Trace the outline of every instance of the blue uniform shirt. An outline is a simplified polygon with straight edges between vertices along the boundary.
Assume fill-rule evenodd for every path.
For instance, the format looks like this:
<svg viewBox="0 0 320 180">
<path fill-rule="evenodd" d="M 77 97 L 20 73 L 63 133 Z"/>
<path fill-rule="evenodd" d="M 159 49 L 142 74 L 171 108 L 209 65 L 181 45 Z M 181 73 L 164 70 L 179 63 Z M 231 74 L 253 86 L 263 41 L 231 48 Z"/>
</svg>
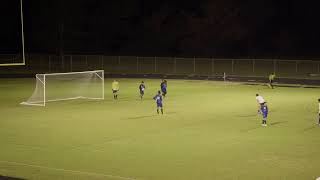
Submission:
<svg viewBox="0 0 320 180">
<path fill-rule="evenodd" d="M 158 94 L 159 95 L 157 95 L 152 99 L 156 100 L 157 105 L 158 107 L 162 107 L 162 96 Z"/>
<path fill-rule="evenodd" d="M 166 83 L 162 82 L 160 86 L 161 86 L 161 90 L 162 92 L 166 92 L 167 91 L 167 87 Z"/>
<path fill-rule="evenodd" d="M 268 115 L 268 107 L 266 105 L 262 105 L 260 111 L 261 109 L 261 112 L 263 116 L 263 118 L 266 118 Z"/>
</svg>

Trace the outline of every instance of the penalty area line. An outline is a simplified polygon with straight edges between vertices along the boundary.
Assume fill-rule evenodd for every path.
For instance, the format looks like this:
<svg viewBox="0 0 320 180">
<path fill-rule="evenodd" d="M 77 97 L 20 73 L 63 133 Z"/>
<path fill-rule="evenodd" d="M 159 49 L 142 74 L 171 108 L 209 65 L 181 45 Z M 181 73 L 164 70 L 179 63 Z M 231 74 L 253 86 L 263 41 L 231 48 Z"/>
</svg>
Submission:
<svg viewBox="0 0 320 180">
<path fill-rule="evenodd" d="M 0 160 L 0 163 L 5 163 L 10 164 L 23 166 L 36 168 L 52 170 L 57 171 L 67 172 L 77 174 L 81 174 L 95 176 L 105 177 L 117 179 L 130 180 L 138 180 L 134 178 L 120 176 L 107 174 L 98 173 L 90 172 L 81 171 L 75 170 L 71 170 L 59 168 L 48 167 L 39 165 L 35 165 L 23 163 L 8 161 L 6 161 Z"/>
</svg>

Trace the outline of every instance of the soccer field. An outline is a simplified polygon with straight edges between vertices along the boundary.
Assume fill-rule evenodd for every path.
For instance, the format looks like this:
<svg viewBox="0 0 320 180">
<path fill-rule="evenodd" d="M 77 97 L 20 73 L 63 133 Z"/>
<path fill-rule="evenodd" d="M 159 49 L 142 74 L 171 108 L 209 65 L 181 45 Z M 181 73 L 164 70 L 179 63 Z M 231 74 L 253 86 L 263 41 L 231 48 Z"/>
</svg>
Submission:
<svg viewBox="0 0 320 180">
<path fill-rule="evenodd" d="M 317 100 L 320 96 L 320 89 L 279 87 L 271 90 L 266 86 L 253 86 L 222 82 L 187 80 L 168 80 L 168 94 L 164 101 L 164 115 L 158 115 L 153 97 L 159 88 L 160 79 L 144 79 L 147 88 L 144 100 L 140 101 L 138 87 L 141 79 L 119 79 L 120 87 L 119 99 L 114 101 L 111 91 L 111 79 L 105 80 L 105 101 L 79 100 L 51 102 L 45 107 L 24 106 L 19 104 L 30 97 L 35 85 L 35 79 L 0 79 L 0 175 L 31 179 L 50 180 L 71 179 L 88 180 L 101 179 L 122 180 L 126 179 L 149 180 L 231 180 L 235 179 L 248 180 L 277 180 L 281 179 L 296 180 L 313 180 L 320 176 L 320 127 L 316 125 L 318 105 Z M 260 94 L 267 100 L 269 108 L 268 127 L 261 127 L 262 116 L 257 114 L 256 93 Z"/>
</svg>

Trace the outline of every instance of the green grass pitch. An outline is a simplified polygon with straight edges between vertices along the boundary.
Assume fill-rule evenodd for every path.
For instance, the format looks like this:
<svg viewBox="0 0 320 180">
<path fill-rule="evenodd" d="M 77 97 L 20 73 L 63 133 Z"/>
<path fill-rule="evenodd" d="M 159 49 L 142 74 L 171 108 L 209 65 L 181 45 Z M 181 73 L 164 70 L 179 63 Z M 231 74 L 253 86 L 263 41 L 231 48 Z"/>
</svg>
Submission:
<svg viewBox="0 0 320 180">
<path fill-rule="evenodd" d="M 156 114 L 155 102 L 151 99 L 159 88 L 160 80 L 143 79 L 147 87 L 144 101 L 139 101 L 138 86 L 141 79 L 120 79 L 120 92 L 118 101 L 112 100 L 111 79 L 105 79 L 105 101 L 78 100 L 48 103 L 46 107 L 36 107 L 19 105 L 32 94 L 35 83 L 35 79 L 0 79 L 0 175 L 43 180 L 72 179 L 83 180 L 108 179 L 115 180 L 130 179 L 153 180 L 210 180 L 214 179 L 225 180 L 281 180 L 313 180 L 320 176 L 320 127 L 316 125 L 318 104 L 317 100 L 320 96 L 320 89 L 294 88 L 279 87 L 273 90 L 265 86 L 252 86 L 230 83 L 208 81 L 168 80 L 168 95 L 164 100 L 165 115 Z M 269 109 L 268 127 L 261 127 L 261 116 L 257 114 L 256 93 L 262 94 L 268 103 Z"/>
</svg>

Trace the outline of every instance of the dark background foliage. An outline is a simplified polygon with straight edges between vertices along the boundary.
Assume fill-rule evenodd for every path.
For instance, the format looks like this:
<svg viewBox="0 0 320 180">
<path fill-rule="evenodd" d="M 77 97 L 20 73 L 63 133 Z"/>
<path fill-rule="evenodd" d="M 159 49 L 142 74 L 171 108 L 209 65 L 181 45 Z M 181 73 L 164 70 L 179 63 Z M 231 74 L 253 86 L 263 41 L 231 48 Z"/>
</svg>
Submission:
<svg viewBox="0 0 320 180">
<path fill-rule="evenodd" d="M 40 53 L 69 53 L 119 55 L 158 56 L 189 56 L 206 57 L 210 56 L 230 58 L 235 57 L 253 57 L 268 58 L 275 57 L 298 58 L 312 58 L 319 57 L 319 10 L 316 2 L 310 1 L 284 0 L 257 0 L 253 1 L 245 0 L 241 1 L 233 0 L 185 0 L 181 1 L 165 0 L 65 0 L 48 1 L 24 0 L 24 16 L 26 48 L 27 52 Z M 1 18 L 0 39 L 0 53 L 7 53 L 13 52 L 20 48 L 19 40 L 22 36 L 19 32 L 20 18 L 18 6 L 19 0 L 5 0 L 0 8 Z"/>
</svg>

